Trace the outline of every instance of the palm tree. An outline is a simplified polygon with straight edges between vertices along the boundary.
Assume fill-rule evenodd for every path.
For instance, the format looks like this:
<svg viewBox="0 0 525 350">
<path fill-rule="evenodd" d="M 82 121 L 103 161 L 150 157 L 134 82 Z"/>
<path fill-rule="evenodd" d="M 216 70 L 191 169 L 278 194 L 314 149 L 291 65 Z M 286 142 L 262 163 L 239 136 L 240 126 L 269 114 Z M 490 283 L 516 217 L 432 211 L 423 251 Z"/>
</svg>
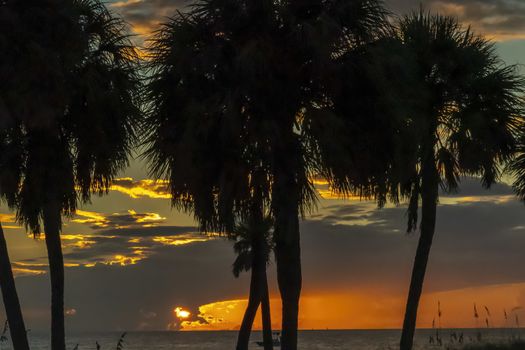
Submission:
<svg viewBox="0 0 525 350">
<path fill-rule="evenodd" d="M 18 193 L 21 182 L 23 170 L 23 138 L 21 118 L 22 110 L 25 115 L 29 113 L 29 101 L 33 101 L 27 92 L 37 85 L 36 79 L 32 80 L 30 72 L 35 62 L 30 62 L 31 58 L 36 61 L 36 51 L 39 47 L 35 43 L 38 39 L 33 38 L 28 18 L 32 13 L 28 10 L 24 11 L 20 4 L 14 1 L 1 1 L 0 6 L 0 49 L 4 54 L 0 64 L 0 79 L 2 83 L 0 90 L 0 199 L 5 201 L 10 209 L 16 209 L 18 202 Z M 27 334 L 14 279 L 13 273 L 3 230 L 0 225 L 0 285 L 14 349 L 29 349 Z M 37 88 L 31 91 L 36 92 Z M 19 116 L 15 117 L 18 111 Z"/>
<path fill-rule="evenodd" d="M 29 347 L 25 325 L 15 284 L 14 278 L 3 229 L 0 222 L 0 287 L 2 291 L 3 300 L 12 341 L 15 350 L 29 350 Z M 12 125 L 13 121 L 4 116 L 3 121 L 3 125 L 0 125 L 0 197 L 13 209 L 16 205 L 16 195 L 19 184 L 20 155 L 19 140 L 17 134 L 16 126 Z"/>
<path fill-rule="evenodd" d="M 51 348 L 59 350 L 65 349 L 64 305 L 64 268 L 61 241 L 62 215 L 74 214 L 78 200 L 89 201 L 91 193 L 102 194 L 108 190 L 111 181 L 126 164 L 135 136 L 135 126 L 140 115 L 137 96 L 139 81 L 136 70 L 137 55 L 127 36 L 125 23 L 112 15 L 98 0 L 61 1 L 39 1 L 21 4 L 12 0 L 12 7 L 21 19 L 26 34 L 17 38 L 16 47 L 25 59 L 14 63 L 14 71 L 20 73 L 14 86 L 29 87 L 20 96 L 27 105 L 16 102 L 10 110 L 19 127 L 21 155 L 20 186 L 16 195 L 17 219 L 36 235 L 40 234 L 43 225 L 49 261 L 52 293 L 51 308 Z"/>
<path fill-rule="evenodd" d="M 405 126 L 412 131 L 413 138 L 405 140 L 412 152 L 400 167 L 405 167 L 405 180 L 401 185 L 403 195 L 409 198 L 409 232 L 417 228 L 419 200 L 421 204 L 420 236 L 414 263 L 400 345 L 401 350 L 412 349 L 418 306 L 423 287 L 426 268 L 435 231 L 436 213 L 440 188 L 446 192 L 457 191 L 462 176 L 478 176 L 484 188 L 489 188 L 501 175 L 500 166 L 509 160 L 516 148 L 516 132 L 524 122 L 521 95 L 525 90 L 524 80 L 519 76 L 515 66 L 504 66 L 495 53 L 492 43 L 461 26 L 455 18 L 428 14 L 422 11 L 401 18 L 395 37 L 403 46 L 407 56 L 411 58 L 412 74 L 410 82 L 413 96 L 418 96 L 417 101 L 412 100 L 411 111 L 406 117 Z"/>
<path fill-rule="evenodd" d="M 251 330 L 259 305 L 261 305 L 261 309 L 263 329 L 263 341 L 265 349 L 273 349 L 269 295 L 266 271 L 266 267 L 269 262 L 272 248 L 272 240 L 271 231 L 273 224 L 273 220 L 269 217 L 263 218 L 260 206 L 258 211 L 256 208 L 253 215 L 248 222 L 237 225 L 231 237 L 235 241 L 234 246 L 234 250 L 237 255 L 233 265 L 233 274 L 237 279 L 242 271 L 251 271 L 251 278 L 248 304 L 241 325 L 239 332 L 236 350 L 247 350 L 248 348 Z"/>
<path fill-rule="evenodd" d="M 187 14 L 178 13 L 159 30 L 150 47 L 149 113 L 145 124 L 147 149 L 145 153 L 154 176 L 168 178 L 174 206 L 194 213 L 203 230 L 231 231 L 237 214 L 247 215 L 250 189 L 250 178 L 257 169 L 263 169 L 266 175 L 264 202 L 268 202 L 275 221 L 274 238 L 279 287 L 283 303 L 282 348 L 294 350 L 297 346 L 298 311 L 302 279 L 301 275 L 299 218 L 315 204 L 316 197 L 311 179 L 323 166 L 322 158 L 312 156 L 317 140 L 315 134 L 307 134 L 310 128 L 305 127 L 318 117 L 317 113 L 305 113 L 315 106 L 326 103 L 325 83 L 336 57 L 374 37 L 376 31 L 384 25 L 384 12 L 378 2 L 369 0 L 342 1 L 273 1 L 203 0 L 194 5 Z"/>
</svg>

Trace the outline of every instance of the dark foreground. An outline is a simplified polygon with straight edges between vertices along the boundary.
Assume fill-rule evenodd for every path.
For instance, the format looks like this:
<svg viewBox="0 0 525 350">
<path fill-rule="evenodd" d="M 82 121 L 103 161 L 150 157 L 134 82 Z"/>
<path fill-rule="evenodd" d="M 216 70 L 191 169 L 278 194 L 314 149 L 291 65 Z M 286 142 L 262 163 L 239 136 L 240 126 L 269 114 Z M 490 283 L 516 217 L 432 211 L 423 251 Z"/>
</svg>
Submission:
<svg viewBox="0 0 525 350">
<path fill-rule="evenodd" d="M 125 336 L 124 350 L 169 350 L 173 349 L 182 350 L 223 350 L 234 349 L 237 333 L 233 331 L 219 331 L 217 332 L 130 332 Z M 316 331 L 300 331 L 299 338 L 299 349 L 304 350 L 393 350 L 397 348 L 400 334 L 400 330 L 318 330 Z M 519 336 L 518 330 L 508 329 L 481 330 L 482 338 L 481 342 L 476 341 L 478 331 L 470 329 L 462 330 L 442 330 L 440 336 L 443 346 L 429 343 L 430 337 L 435 337 L 435 331 L 429 330 L 418 330 L 416 334 L 416 349 L 420 350 L 435 349 L 461 349 L 466 347 L 470 350 L 525 350 L 523 343 L 511 347 L 497 346 L 488 346 L 487 343 L 509 344 L 509 338 Z M 101 346 L 101 350 L 114 350 L 122 332 L 87 332 L 68 335 L 68 349 L 72 349 L 79 343 L 78 350 L 95 350 L 97 341 Z M 49 350 L 49 335 L 42 333 L 30 332 L 31 350 Z M 255 332 L 251 339 L 251 349 L 260 349 L 254 342 L 262 338 L 261 332 Z M 454 332 L 457 337 L 463 334 L 463 344 L 453 339 Z M 10 345 L 4 343 L 0 349 L 5 350 L 11 349 Z M 521 336 L 525 340 L 525 330 Z"/>
</svg>

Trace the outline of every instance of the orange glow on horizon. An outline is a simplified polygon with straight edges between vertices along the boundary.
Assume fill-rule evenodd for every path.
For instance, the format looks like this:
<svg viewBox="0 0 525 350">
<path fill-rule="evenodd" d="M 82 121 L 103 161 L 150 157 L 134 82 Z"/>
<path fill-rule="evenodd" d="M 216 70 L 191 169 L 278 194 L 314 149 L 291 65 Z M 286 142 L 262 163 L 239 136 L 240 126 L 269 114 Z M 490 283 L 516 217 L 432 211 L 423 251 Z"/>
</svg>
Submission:
<svg viewBox="0 0 525 350">
<path fill-rule="evenodd" d="M 404 295 L 392 295 L 387 292 L 376 292 L 369 290 L 349 293 L 335 292 L 303 293 L 300 304 L 299 329 L 399 329 L 402 325 L 405 302 Z M 433 319 L 437 320 L 437 303 L 440 302 L 442 311 L 441 324 L 443 328 L 477 328 L 472 309 L 475 302 L 480 313 L 479 326 L 484 324 L 487 317 L 491 327 L 512 327 L 504 318 L 504 309 L 509 315 L 514 314 L 525 320 L 525 310 L 521 306 L 525 301 L 525 283 L 487 286 L 424 294 L 421 300 L 417 327 L 422 328 L 431 328 Z M 199 307 L 198 318 L 187 319 L 181 322 L 181 330 L 186 331 L 238 330 L 247 304 L 247 299 L 232 299 L 205 304 Z M 278 295 L 271 296 L 272 329 L 280 329 L 281 315 L 281 305 Z M 259 309 L 253 326 L 256 331 L 261 329 L 261 317 Z M 491 316 L 485 315 L 485 306 L 491 310 Z"/>
</svg>

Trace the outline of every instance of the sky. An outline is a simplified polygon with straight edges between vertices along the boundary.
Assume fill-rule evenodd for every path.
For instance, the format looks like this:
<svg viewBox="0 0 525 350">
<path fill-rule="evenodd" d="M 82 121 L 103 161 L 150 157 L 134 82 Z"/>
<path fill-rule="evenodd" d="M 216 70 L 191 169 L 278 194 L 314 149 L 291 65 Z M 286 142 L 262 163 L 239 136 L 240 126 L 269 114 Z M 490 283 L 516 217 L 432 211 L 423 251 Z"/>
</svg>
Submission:
<svg viewBox="0 0 525 350">
<path fill-rule="evenodd" d="M 238 330 L 246 304 L 249 282 L 247 273 L 236 280 L 230 271 L 234 256 L 231 242 L 221 237 L 200 235 L 191 216 L 171 209 L 165 183 L 150 180 L 145 164 L 135 158 L 116 182 L 107 196 L 93 198 L 92 203 L 82 206 L 75 216 L 65 220 L 62 237 L 66 263 L 66 289 L 67 327 L 69 331 L 100 330 Z M 301 329 L 400 328 L 418 234 L 406 234 L 406 205 L 377 209 L 374 203 L 355 200 L 343 200 L 333 196 L 321 180 L 317 185 L 319 196 L 318 207 L 301 222 L 303 273 L 303 288 L 299 324 Z M 503 310 L 525 319 L 525 253 L 525 206 L 515 198 L 509 185 L 501 182 L 489 191 L 482 189 L 476 179 L 464 178 L 459 193 L 441 196 L 434 247 L 431 253 L 418 322 L 418 327 L 431 327 L 440 301 L 443 327 L 474 327 L 473 307 L 475 303 L 485 318 L 485 305 L 491 312 L 490 323 L 495 326 L 505 326 Z M 525 3 L 521 0 L 442 0 L 422 2 L 425 8 L 457 16 L 477 31 L 494 39 L 498 52 L 506 63 L 525 63 Z M 50 315 L 49 308 L 50 294 L 45 245 L 42 240 L 29 235 L 14 222 L 14 216 L 4 207 L 0 207 L 0 218 L 6 234 L 27 326 L 32 329 L 48 329 Z M 141 41 L 165 18 L 178 9 L 183 9 L 187 2 L 162 0 L 109 1 L 109 6 L 128 21 Z M 280 326 L 280 309 L 274 262 L 268 267 L 274 329 Z M 419 7 L 420 0 L 390 0 L 385 3 L 393 12 L 401 14 Z M 257 318 L 255 328 L 261 327 Z"/>
</svg>

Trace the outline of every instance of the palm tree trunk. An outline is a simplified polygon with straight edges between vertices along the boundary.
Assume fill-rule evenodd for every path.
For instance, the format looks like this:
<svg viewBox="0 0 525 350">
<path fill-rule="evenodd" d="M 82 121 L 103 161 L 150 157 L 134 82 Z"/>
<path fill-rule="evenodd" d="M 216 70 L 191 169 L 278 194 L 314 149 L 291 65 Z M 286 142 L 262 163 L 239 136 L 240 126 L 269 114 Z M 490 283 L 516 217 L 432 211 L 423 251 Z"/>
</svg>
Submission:
<svg viewBox="0 0 525 350">
<path fill-rule="evenodd" d="M 274 199 L 275 229 L 274 233 L 275 237 L 275 252 L 277 267 L 278 282 L 282 301 L 282 327 L 281 350 L 297 350 L 297 339 L 299 304 L 302 282 L 300 250 L 299 211 L 298 205 L 299 201 L 297 187 L 294 176 L 285 172 L 276 172 L 274 179 Z"/>
<path fill-rule="evenodd" d="M 7 245 L 2 227 L 0 222 L 0 285 L 2 293 L 4 305 L 8 322 L 14 350 L 29 350 L 29 347 L 26 330 L 14 279 L 8 252 Z"/>
<path fill-rule="evenodd" d="M 419 303 L 422 292 L 425 275 L 431 247 L 435 230 L 436 216 L 438 196 L 439 176 L 435 167 L 435 159 L 433 155 L 427 158 L 422 170 L 422 208 L 421 231 L 415 258 L 413 268 L 407 303 L 400 344 L 400 350 L 412 350 Z"/>
<path fill-rule="evenodd" d="M 263 341 L 265 350 L 273 350 L 273 345 L 272 332 L 271 321 L 270 306 L 269 295 L 268 284 L 267 280 L 266 267 L 265 267 L 262 274 L 262 286 L 261 305 L 261 309 L 263 332 Z"/>
<path fill-rule="evenodd" d="M 257 268 L 253 265 L 257 265 L 256 263 L 252 263 L 250 288 L 248 304 L 244 314 L 240 329 L 238 335 L 237 345 L 236 350 L 248 350 L 250 336 L 253 324 L 261 299 L 261 294 L 260 277 L 258 273 Z"/>
<path fill-rule="evenodd" d="M 46 242 L 50 270 L 51 288 L 51 348 L 54 350 L 65 350 L 65 333 L 64 310 L 64 267 L 60 233 L 61 229 L 61 215 L 60 206 L 56 203 L 49 203 L 44 209 L 43 215 L 44 219 L 45 238 Z"/>
</svg>

